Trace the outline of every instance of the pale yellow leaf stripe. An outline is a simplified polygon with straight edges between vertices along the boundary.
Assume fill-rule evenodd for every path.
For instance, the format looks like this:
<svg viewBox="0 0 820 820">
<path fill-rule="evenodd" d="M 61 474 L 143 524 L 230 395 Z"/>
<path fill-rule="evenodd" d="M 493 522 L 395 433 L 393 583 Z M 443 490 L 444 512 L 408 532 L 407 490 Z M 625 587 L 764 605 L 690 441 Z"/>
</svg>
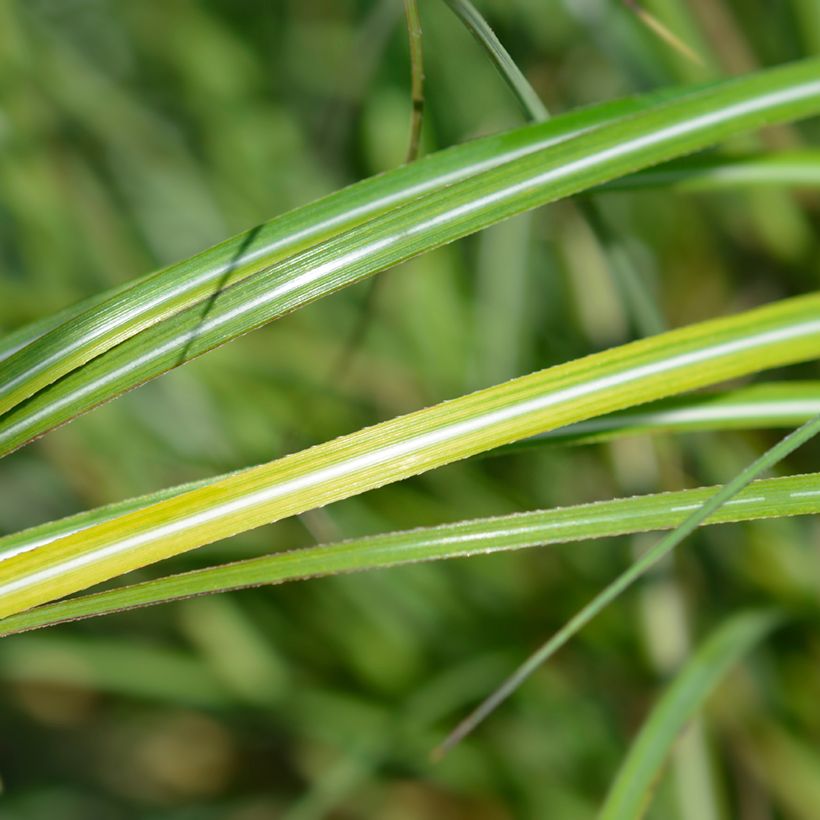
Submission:
<svg viewBox="0 0 820 820">
<path fill-rule="evenodd" d="M 210 484 L 94 526 L 0 561 L 0 617 L 7 616 L 151 563 L 237 533 L 396 481 L 518 439 L 609 412 L 775 366 L 820 357 L 820 294 L 812 294 L 730 317 L 693 325 L 560 365 L 380 424 L 269 463 L 236 473 Z"/>
</svg>

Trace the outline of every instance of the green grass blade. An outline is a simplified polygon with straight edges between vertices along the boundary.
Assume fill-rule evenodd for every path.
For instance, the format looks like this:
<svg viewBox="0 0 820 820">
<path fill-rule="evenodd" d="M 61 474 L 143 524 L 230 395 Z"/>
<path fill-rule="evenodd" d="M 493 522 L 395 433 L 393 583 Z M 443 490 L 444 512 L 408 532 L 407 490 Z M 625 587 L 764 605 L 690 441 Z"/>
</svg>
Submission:
<svg viewBox="0 0 820 820">
<path fill-rule="evenodd" d="M 392 533 L 280 553 L 186 573 L 46 605 L 0 620 L 0 636 L 79 619 L 178 600 L 193 596 L 351 572 L 387 568 L 415 562 L 439 560 L 666 529 L 678 526 L 689 512 L 702 506 L 714 493 L 716 488 L 703 488 L 620 499 Z M 756 481 L 702 523 L 714 524 L 820 513 L 820 473 Z"/>
<path fill-rule="evenodd" d="M 438 152 L 410 170 L 403 168 L 357 183 L 322 200 L 276 218 L 265 224 L 254 238 L 255 249 L 241 250 L 249 231 L 229 240 L 230 247 L 225 255 L 236 267 L 223 285 L 250 275 L 270 261 L 283 258 L 300 247 L 300 241 L 339 233 L 371 215 L 400 204 L 438 186 L 445 185 L 573 135 L 697 90 L 689 87 L 673 87 L 635 97 L 629 97 L 577 109 L 558 117 L 547 126 L 527 128 L 481 138 Z M 208 295 L 213 288 L 197 291 L 195 284 L 186 282 L 186 267 L 202 277 L 202 285 L 219 280 L 225 272 L 218 262 L 223 245 L 219 245 L 187 260 L 92 297 L 0 337 L 0 361 L 47 332 L 70 321 L 74 332 L 71 337 L 63 336 L 63 341 L 72 343 L 73 361 L 85 361 L 81 354 L 82 343 L 98 342 L 91 355 L 108 348 L 115 342 Z M 147 316 L 143 324 L 135 321 L 147 307 L 142 301 L 150 294 L 137 291 L 150 288 L 157 308 L 174 295 L 166 289 L 190 286 L 190 298 Z M 100 317 L 89 313 L 91 308 L 103 310 L 108 328 L 123 326 L 120 333 L 106 344 L 103 329 L 94 327 L 101 324 Z M 115 298 L 131 288 L 127 314 L 118 313 Z M 56 367 L 50 375 L 52 381 L 61 370 Z M 250 257 L 254 252 L 259 256 L 256 266 Z M 288 238 L 288 231 L 295 231 L 300 236 Z M 267 242 L 270 246 L 266 252 L 262 246 Z M 69 363 L 66 373 L 76 365 Z"/>
<path fill-rule="evenodd" d="M 50 318 L 27 326 L 0 341 L 0 360 L 10 358 L 24 339 L 34 343 L 0 368 L 0 413 L 113 346 L 169 316 L 205 300 L 218 291 L 314 245 L 424 195 L 622 117 L 630 115 L 692 92 L 677 88 L 580 109 L 545 123 L 487 137 L 435 153 L 413 164 L 361 182 L 285 214 L 192 257 L 108 292 L 103 300 L 97 297 L 58 314 L 62 321 L 44 333 L 41 327 L 54 321 Z"/>
<path fill-rule="evenodd" d="M 816 417 L 777 443 L 709 497 L 702 506 L 690 513 L 683 522 L 644 554 L 577 613 L 508 677 L 498 688 L 461 722 L 433 753 L 438 758 L 470 733 L 503 702 L 531 675 L 606 607 L 625 591 L 648 570 L 673 550 L 707 519 L 751 483 L 760 474 L 773 466 L 820 432 L 820 415 Z"/>
<path fill-rule="evenodd" d="M 702 707 L 705 701 L 731 669 L 781 622 L 780 616 L 771 612 L 751 611 L 734 616 L 714 632 L 692 656 L 654 707 L 633 743 L 612 784 L 599 816 L 600 820 L 636 820 L 644 815 L 652 795 L 652 791 L 673 745 L 687 723 Z"/>
<path fill-rule="evenodd" d="M 682 191 L 706 191 L 761 186 L 817 187 L 820 183 L 820 152 L 816 149 L 808 148 L 770 153 L 739 156 L 712 155 L 691 157 L 683 160 L 674 160 L 651 169 L 644 170 L 605 185 L 599 190 L 636 190 L 644 188 L 669 187 Z"/>
<path fill-rule="evenodd" d="M 417 160 L 420 152 L 425 97 L 424 96 L 424 71 L 422 30 L 417 0 L 404 0 L 405 16 L 409 39 L 409 48 L 411 68 L 411 117 L 410 138 L 405 162 L 409 163 Z"/>
<path fill-rule="evenodd" d="M 85 311 L 98 306 L 110 296 L 112 292 L 107 292 L 84 300 L 78 304 L 67 307 L 55 313 L 36 320 L 0 337 L 0 362 L 10 357 L 47 333 L 67 322 L 72 320 Z"/>
<path fill-rule="evenodd" d="M 765 383 L 719 393 L 698 394 L 661 400 L 572 425 L 499 448 L 488 455 L 498 455 L 556 444 L 586 444 L 628 435 L 747 429 L 793 428 L 820 413 L 820 381 Z"/>
<path fill-rule="evenodd" d="M 432 248 L 457 239 L 520 212 L 572 194 L 642 168 L 703 147 L 749 128 L 810 115 L 820 110 L 820 61 L 806 61 L 726 82 L 602 126 L 449 185 L 387 212 L 278 264 L 271 264 L 259 273 L 129 339 L 3 416 L 0 422 L 0 454 L 8 452 L 82 412 L 220 344 L 314 300 Z M 30 370 L 41 368 L 32 378 L 38 383 L 51 369 L 41 354 L 25 349 L 6 361 L 1 379 L 18 398 L 31 391 Z M 56 345 L 60 352 L 46 355 L 46 360 L 69 349 L 58 328 L 32 345 Z M 226 247 L 236 251 L 234 239 L 220 250 L 224 272 Z M 181 280 L 190 281 L 190 270 Z"/>
<path fill-rule="evenodd" d="M 534 122 L 544 121 L 549 118 L 548 110 L 485 19 L 469 0 L 445 0 L 446 3 L 485 50 L 516 97 L 528 119 Z"/>
<path fill-rule="evenodd" d="M 49 543 L 46 547 L 16 555 L 0 562 L 0 616 L 9 615 L 151 563 L 237 533 L 390 483 L 534 434 L 633 405 L 775 366 L 820 356 L 820 294 L 787 300 L 730 317 L 693 325 L 560 365 L 392 420 L 239 473 Z"/>
</svg>

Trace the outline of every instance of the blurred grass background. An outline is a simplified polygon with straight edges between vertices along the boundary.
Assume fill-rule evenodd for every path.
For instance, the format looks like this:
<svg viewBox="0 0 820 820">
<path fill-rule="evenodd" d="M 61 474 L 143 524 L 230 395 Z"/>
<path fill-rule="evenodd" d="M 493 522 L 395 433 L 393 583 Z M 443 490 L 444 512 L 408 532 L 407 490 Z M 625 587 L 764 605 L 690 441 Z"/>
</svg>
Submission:
<svg viewBox="0 0 820 820">
<path fill-rule="evenodd" d="M 820 643 L 816 628 L 820 567 L 818 523 L 796 519 L 705 530 L 638 592 L 623 597 L 443 764 L 429 765 L 426 754 L 460 716 L 627 563 L 643 539 L 621 539 L 325 580 L 201 599 L 0 641 L 0 817 L 4 820 L 355 818 L 591 818 L 642 718 L 691 644 L 744 604 L 782 604 L 803 613 L 724 687 L 689 753 L 683 749 L 661 784 L 651 817 L 704 818 L 694 792 L 707 793 L 709 817 L 820 818 Z M 269 459 L 409 410 L 637 337 L 646 331 L 644 315 L 622 295 L 624 270 L 655 298 L 668 325 L 683 324 L 814 289 L 819 273 L 816 196 L 769 190 L 692 195 L 662 191 L 597 195 L 583 209 L 563 202 L 422 257 L 385 275 L 371 297 L 368 283 L 341 292 L 137 390 L 4 460 L 0 468 L 0 530 L 9 532 L 64 514 Z M 410 113 L 407 38 L 399 0 L 142 0 L 3 0 L 0 4 L 0 328 L 5 331 L 178 259 L 287 209 L 404 161 Z M 611 0 L 485 0 L 479 6 L 552 112 L 672 83 L 702 81 L 820 52 L 820 8 L 815 0 L 657 0 L 644 4 L 704 57 L 697 66 L 659 42 L 622 3 Z M 776 438 L 766 431 L 535 450 L 456 465 L 180 557 L 139 577 L 323 541 L 450 520 L 724 481 Z M 427 95 L 424 152 L 521 123 L 518 105 L 481 50 L 441 1 L 423 0 Z M 736 148 L 811 143 L 817 123 L 737 142 Z M 817 445 L 790 459 L 790 472 L 817 468 Z M 351 357 L 339 359 L 367 310 L 370 320 Z M 816 364 L 774 376 L 817 378 Z M 693 765 L 699 789 L 684 788 Z"/>
</svg>

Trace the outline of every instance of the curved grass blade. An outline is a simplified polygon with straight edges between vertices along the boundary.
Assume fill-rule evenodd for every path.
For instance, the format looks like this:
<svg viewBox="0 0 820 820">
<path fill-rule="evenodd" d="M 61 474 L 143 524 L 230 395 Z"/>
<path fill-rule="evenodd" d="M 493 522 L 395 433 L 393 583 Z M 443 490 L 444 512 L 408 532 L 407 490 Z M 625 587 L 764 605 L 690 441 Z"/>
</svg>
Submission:
<svg viewBox="0 0 820 820">
<path fill-rule="evenodd" d="M 673 528 L 679 525 L 690 511 L 698 509 L 717 491 L 714 487 L 618 499 L 392 533 L 279 553 L 181 574 L 46 605 L 0 620 L 0 636 L 195 596 L 359 571 L 388 568 L 417 562 L 448 559 Z M 820 473 L 756 481 L 702 523 L 706 525 L 820 513 Z"/>
<path fill-rule="evenodd" d="M 690 89 L 677 88 L 576 110 L 552 121 L 480 139 L 435 153 L 417 162 L 355 184 L 242 233 L 195 256 L 148 275 L 58 314 L 60 324 L 49 326 L 53 319 L 42 320 L 12 333 L 9 342 L 0 339 L 0 359 L 10 358 L 24 339 L 30 346 L 0 368 L 0 413 L 117 344 L 165 318 L 212 297 L 216 293 L 316 244 L 424 195 L 612 121 L 655 106 L 664 101 L 692 93 Z"/>
<path fill-rule="evenodd" d="M 487 455 L 499 455 L 556 444 L 587 444 L 629 435 L 748 429 L 792 428 L 820 413 L 820 381 L 765 383 L 724 392 L 668 398 L 571 425 L 496 449 Z"/>
<path fill-rule="evenodd" d="M 697 388 L 770 367 L 820 356 L 820 294 L 792 299 L 727 318 L 700 323 L 580 359 L 391 420 L 261 466 L 245 470 L 200 488 L 118 517 L 0 562 L 0 616 L 9 615 L 195 547 L 417 474 L 527 436 L 677 392 Z"/>
<path fill-rule="evenodd" d="M 0 454 L 6 453 L 90 408 L 254 328 L 325 295 L 421 253 L 481 229 L 510 216 L 683 153 L 692 151 L 749 128 L 816 113 L 820 108 L 820 60 L 804 62 L 730 81 L 599 127 L 432 192 L 385 213 L 219 292 L 204 304 L 190 307 L 117 346 L 5 415 L 0 422 Z M 10 367 L 31 353 L 25 349 L 5 363 Z M 33 344 L 60 338 L 59 329 Z"/>
<path fill-rule="evenodd" d="M 682 191 L 705 191 L 764 186 L 815 187 L 820 186 L 820 150 L 808 148 L 769 153 L 737 156 L 715 155 L 697 156 L 668 162 L 651 169 L 644 170 L 602 186 L 599 191 L 632 190 L 659 187 L 670 187 Z"/>
<path fill-rule="evenodd" d="M 726 675 L 738 662 L 781 623 L 782 617 L 776 613 L 764 611 L 750 611 L 734 616 L 714 632 L 692 656 L 653 708 L 633 743 L 612 784 L 599 815 L 599 820 L 634 820 L 644 816 L 652 796 L 652 791 L 673 745 L 687 723 L 702 707 L 705 701 Z"/>
<path fill-rule="evenodd" d="M 626 590 L 647 571 L 673 550 L 707 519 L 732 499 L 764 471 L 771 468 L 820 432 L 820 414 L 777 443 L 720 488 L 671 532 L 645 553 L 566 623 L 560 630 L 529 657 L 487 698 L 453 730 L 433 752 L 433 758 L 439 758 L 471 732 L 502 703 L 532 674 L 607 606 Z"/>
<path fill-rule="evenodd" d="M 534 122 L 547 120 L 550 116 L 548 110 L 485 19 L 469 0 L 444 0 L 488 54 L 503 78 L 515 95 L 528 119 Z"/>
</svg>

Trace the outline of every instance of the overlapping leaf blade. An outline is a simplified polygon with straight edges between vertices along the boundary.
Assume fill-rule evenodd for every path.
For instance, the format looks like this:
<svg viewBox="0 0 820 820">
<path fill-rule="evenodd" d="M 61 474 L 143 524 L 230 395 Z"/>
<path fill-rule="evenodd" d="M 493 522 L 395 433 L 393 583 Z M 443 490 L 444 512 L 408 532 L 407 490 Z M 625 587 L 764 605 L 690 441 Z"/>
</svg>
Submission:
<svg viewBox="0 0 820 820">
<path fill-rule="evenodd" d="M 573 136 L 690 92 L 675 89 L 640 97 L 618 100 L 574 111 L 543 124 L 483 138 L 433 154 L 417 162 L 361 182 L 285 214 L 192 257 L 108 292 L 48 319 L 36 322 L 0 341 L 0 359 L 10 359 L 0 370 L 0 414 L 39 390 L 122 341 L 240 281 L 329 238 L 430 193 Z"/>
<path fill-rule="evenodd" d="M 775 366 L 820 356 L 820 294 L 787 300 L 728 318 L 701 323 L 583 358 L 422 410 L 242 472 L 65 537 L 0 562 L 0 615 L 9 615 L 161 559 L 243 531 L 393 482 L 531 435 L 605 413 Z"/>
<path fill-rule="evenodd" d="M 305 228 L 303 211 L 223 244 L 210 252 L 152 277 L 140 289 L 124 292 L 110 304 L 50 332 L 6 360 L 0 382 L 8 411 L 0 420 L 0 454 L 8 452 L 90 408 L 247 331 L 318 298 L 422 252 L 478 230 L 514 214 L 703 147 L 751 127 L 810 115 L 820 109 L 820 62 L 811 60 L 745 77 L 686 94 L 537 150 L 528 149 L 520 156 L 457 181 L 421 196 L 418 183 L 413 198 L 396 208 L 395 176 L 380 178 L 393 193 L 374 204 L 372 187 L 363 184 L 346 198 L 323 200 L 313 213 L 311 227 Z M 357 214 L 346 222 L 337 213 L 344 206 Z M 49 382 L 54 383 L 14 408 L 14 404 Z M 534 129 L 553 127 L 557 120 L 517 132 L 532 134 Z M 320 241 L 325 234 L 340 229 L 338 218 L 347 230 Z M 222 291 L 235 276 L 247 277 Z M 87 366 L 68 372 L 91 359 Z"/>
<path fill-rule="evenodd" d="M 719 393 L 697 393 L 660 400 L 556 429 L 543 434 L 492 450 L 486 455 L 495 456 L 547 446 L 566 444 L 580 445 L 631 435 L 727 430 L 795 427 L 820 413 L 820 382 L 795 382 L 791 381 L 760 384 Z M 221 477 L 216 476 L 117 502 L 39 525 L 11 535 L 0 537 L 0 556 L 27 550 L 117 516 L 213 483 Z"/>
<path fill-rule="evenodd" d="M 714 494 L 715 488 L 705 488 L 620 499 L 398 532 L 285 552 L 191 572 L 42 606 L 0 621 L 0 636 L 70 621 L 205 594 L 351 572 L 386 568 L 422 561 L 439 560 L 673 528 Z M 713 524 L 820 513 L 820 473 L 784 478 L 758 480 L 720 508 L 706 523 Z"/>
</svg>

